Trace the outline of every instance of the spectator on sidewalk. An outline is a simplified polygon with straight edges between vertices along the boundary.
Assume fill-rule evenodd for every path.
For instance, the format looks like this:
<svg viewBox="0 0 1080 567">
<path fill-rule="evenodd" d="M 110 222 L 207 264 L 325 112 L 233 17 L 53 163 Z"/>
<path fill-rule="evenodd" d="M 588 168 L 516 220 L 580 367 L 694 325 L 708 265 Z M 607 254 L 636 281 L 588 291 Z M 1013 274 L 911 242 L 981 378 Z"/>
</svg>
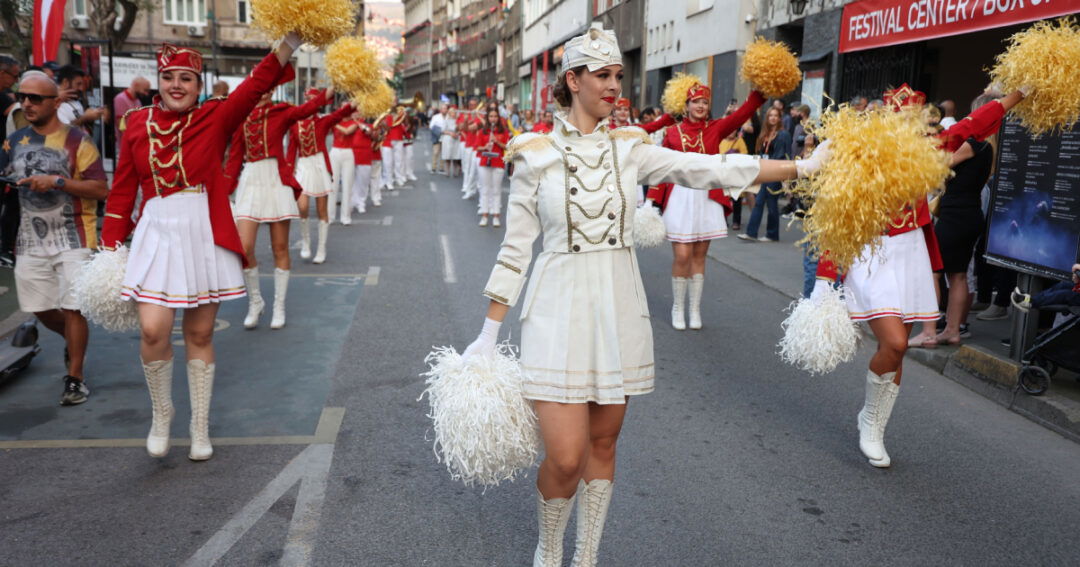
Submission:
<svg viewBox="0 0 1080 567">
<path fill-rule="evenodd" d="M 88 134 L 92 132 L 93 124 L 105 116 L 105 107 L 85 109 L 82 102 L 89 84 L 89 77 L 83 70 L 71 65 L 64 65 L 57 74 L 57 81 L 61 90 L 71 97 L 60 104 L 57 113 L 59 120 L 64 124 L 83 129 Z"/>
<path fill-rule="evenodd" d="M 431 118 L 429 124 L 432 143 L 432 159 L 428 170 L 434 173 L 441 173 L 445 174 L 445 170 L 441 166 L 442 161 L 441 156 L 442 145 L 441 141 L 442 133 L 446 126 L 445 115 L 448 105 L 444 103 L 442 103 Z"/>
<path fill-rule="evenodd" d="M 146 78 L 139 76 L 133 79 L 129 87 L 116 95 L 113 100 L 113 117 L 116 151 L 116 157 L 119 161 L 120 153 L 123 117 L 130 110 L 142 106 L 142 99 L 150 95 L 151 84 Z"/>
<path fill-rule="evenodd" d="M 953 125 L 957 122 L 955 115 L 956 109 L 954 101 L 946 99 L 941 102 L 939 106 L 943 116 L 940 122 L 941 126 L 946 129 Z"/>
<path fill-rule="evenodd" d="M 779 232 L 780 218 L 778 201 L 783 189 L 781 181 L 761 185 L 745 232 L 738 235 L 741 240 L 748 241 L 774 242 L 779 240 Z M 764 159 L 781 160 L 788 159 L 791 146 L 791 137 L 782 127 L 782 113 L 775 105 L 767 111 L 764 129 L 757 140 L 756 153 Z M 767 206 L 768 214 L 765 237 L 758 238 L 758 231 Z"/>
<path fill-rule="evenodd" d="M 1038 309 L 1053 305 L 1063 305 L 1080 307 L 1080 263 L 1071 266 L 1072 282 L 1062 281 L 1047 289 L 1033 295 L 1022 293 L 1017 289 L 1013 291 L 1011 298 L 1013 305 L 1018 309 L 1026 313 L 1032 308 Z"/>
<path fill-rule="evenodd" d="M 850 105 L 857 111 L 863 111 L 867 109 L 869 102 L 866 96 L 856 96 L 851 99 Z"/>
<path fill-rule="evenodd" d="M 7 137 L 0 152 L 0 171 L 19 180 L 17 190 L 21 212 L 16 248 L 15 282 L 20 310 L 35 314 L 45 327 L 65 338 L 67 363 L 62 405 L 82 404 L 90 393 L 83 376 L 83 365 L 89 334 L 87 321 L 78 310 L 72 288 L 74 276 L 96 246 L 96 201 L 104 200 L 108 193 L 104 169 L 97 149 L 82 130 L 63 124 L 57 116 L 60 92 L 56 84 L 44 75 L 33 74 L 21 80 L 18 97 L 30 126 L 18 130 Z"/>
</svg>

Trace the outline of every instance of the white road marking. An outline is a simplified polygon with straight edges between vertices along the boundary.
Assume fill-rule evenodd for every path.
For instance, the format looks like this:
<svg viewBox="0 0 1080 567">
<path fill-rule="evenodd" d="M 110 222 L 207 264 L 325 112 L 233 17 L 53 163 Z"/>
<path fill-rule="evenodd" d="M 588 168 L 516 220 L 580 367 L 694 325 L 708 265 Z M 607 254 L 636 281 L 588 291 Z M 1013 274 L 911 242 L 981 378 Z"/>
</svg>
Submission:
<svg viewBox="0 0 1080 567">
<path fill-rule="evenodd" d="M 440 234 L 440 242 L 442 250 L 443 260 L 444 281 L 447 283 L 455 283 L 457 281 L 451 252 L 449 239 L 446 234 Z"/>
<path fill-rule="evenodd" d="M 430 191 L 434 193 L 437 192 L 437 187 L 435 181 L 430 181 L 432 182 L 429 182 Z"/>
<path fill-rule="evenodd" d="M 364 282 L 364 286 L 373 286 L 378 285 L 379 277 L 381 272 L 381 268 L 377 266 L 371 266 L 368 271 L 365 277 Z"/>
<path fill-rule="evenodd" d="M 300 486 L 289 528 L 280 565 L 292 567 L 299 567 L 311 565 L 315 542 L 327 487 L 327 478 L 331 467 L 334 445 L 314 445 L 308 448 L 313 451 L 307 462 L 307 473 Z"/>
<path fill-rule="evenodd" d="M 393 216 L 387 216 L 383 218 L 382 225 L 385 226 L 389 226 L 392 224 L 393 220 Z"/>
</svg>

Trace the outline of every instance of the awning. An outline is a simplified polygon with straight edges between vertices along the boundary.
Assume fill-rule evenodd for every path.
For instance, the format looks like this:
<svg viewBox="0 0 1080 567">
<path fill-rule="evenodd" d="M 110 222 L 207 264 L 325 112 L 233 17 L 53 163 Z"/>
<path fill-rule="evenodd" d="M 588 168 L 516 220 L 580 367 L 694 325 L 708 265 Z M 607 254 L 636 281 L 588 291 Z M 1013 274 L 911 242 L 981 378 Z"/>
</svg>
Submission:
<svg viewBox="0 0 1080 567">
<path fill-rule="evenodd" d="M 1080 0 L 859 0 L 843 7 L 839 52 L 844 53 L 968 33 L 1080 12 Z"/>
</svg>

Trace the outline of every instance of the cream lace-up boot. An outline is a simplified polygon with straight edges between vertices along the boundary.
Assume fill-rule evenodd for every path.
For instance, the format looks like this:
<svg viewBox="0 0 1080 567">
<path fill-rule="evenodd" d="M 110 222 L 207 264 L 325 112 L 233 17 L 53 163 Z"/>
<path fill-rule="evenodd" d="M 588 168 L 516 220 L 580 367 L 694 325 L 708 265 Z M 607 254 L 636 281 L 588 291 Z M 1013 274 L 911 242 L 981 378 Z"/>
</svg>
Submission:
<svg viewBox="0 0 1080 567">
<path fill-rule="evenodd" d="M 880 376 L 868 370 L 866 381 L 866 396 L 864 406 L 858 415 L 859 443 L 861 451 L 868 459 L 871 465 L 880 468 L 887 468 L 892 464 L 884 446 L 884 431 L 889 419 L 899 391 L 899 386 L 893 382 L 895 375 L 894 371 Z"/>
<path fill-rule="evenodd" d="M 174 413 L 174 408 L 171 397 L 173 362 L 171 359 L 143 362 L 143 369 L 148 388 L 152 406 L 152 422 L 146 445 L 149 455 L 153 457 L 164 457 L 168 453 L 170 446 L 170 428 Z"/>
<path fill-rule="evenodd" d="M 700 312 L 704 281 L 704 274 L 694 274 L 689 282 L 689 328 L 693 330 L 698 330 L 702 328 L 701 312 Z"/>
<path fill-rule="evenodd" d="M 562 567 L 564 534 L 572 511 L 575 497 L 545 500 L 538 490 L 538 514 L 539 534 L 538 543 L 534 554 L 533 567 Z"/>
<path fill-rule="evenodd" d="M 243 272 L 249 303 L 248 311 L 243 323 L 246 329 L 253 329 L 257 326 L 259 318 L 264 310 L 265 304 L 261 295 L 258 268 L 246 268 Z"/>
<path fill-rule="evenodd" d="M 275 288 L 273 310 L 273 314 L 270 329 L 279 329 L 284 327 L 286 322 L 285 305 L 286 298 L 290 274 L 290 270 L 284 270 L 279 268 L 275 268 L 274 277 Z"/>
<path fill-rule="evenodd" d="M 328 235 L 329 222 L 325 221 L 319 221 L 318 228 L 318 233 L 317 250 L 313 262 L 315 264 L 320 264 L 324 262 L 326 258 L 327 250 L 326 251 Z"/>
<path fill-rule="evenodd" d="M 684 313 L 688 279 L 680 277 L 672 277 L 672 283 L 673 295 L 672 322 L 673 328 L 677 330 L 686 330 L 685 312 Z"/>
<path fill-rule="evenodd" d="M 306 260 L 312 258 L 311 249 L 311 242 L 309 226 L 309 218 L 301 218 L 300 222 L 301 244 L 300 257 Z"/>
<path fill-rule="evenodd" d="M 188 459 L 195 461 L 207 460 L 214 454 L 208 433 L 209 421 L 209 413 L 213 387 L 215 364 L 196 359 L 188 361 L 187 366 L 190 402 L 192 412 L 190 426 L 191 445 Z"/>
<path fill-rule="evenodd" d="M 578 493 L 577 532 L 575 551 L 571 565 L 573 567 L 597 567 L 598 553 L 601 538 L 613 490 L 613 481 L 605 479 L 595 479 L 587 483 L 582 480 L 579 485 Z"/>
</svg>

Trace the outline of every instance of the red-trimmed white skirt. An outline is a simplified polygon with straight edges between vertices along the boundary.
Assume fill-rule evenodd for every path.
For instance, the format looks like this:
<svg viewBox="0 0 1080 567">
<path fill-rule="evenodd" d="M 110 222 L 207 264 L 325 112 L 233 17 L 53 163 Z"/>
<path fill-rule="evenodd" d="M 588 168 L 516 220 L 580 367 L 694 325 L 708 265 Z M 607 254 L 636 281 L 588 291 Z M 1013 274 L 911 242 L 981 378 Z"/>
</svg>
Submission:
<svg viewBox="0 0 1080 567">
<path fill-rule="evenodd" d="M 883 317 L 900 317 L 905 323 L 937 320 L 940 316 L 934 285 L 930 259 L 923 230 L 917 229 L 894 236 L 883 236 L 877 253 L 870 257 L 869 246 L 864 251 L 864 259 L 856 261 L 845 276 L 846 302 L 852 320 L 868 320 Z"/>
<path fill-rule="evenodd" d="M 669 242 L 691 243 L 727 237 L 727 227 L 723 207 L 718 203 L 709 199 L 709 190 L 697 190 L 674 184 L 666 202 L 663 218 Z"/>
<path fill-rule="evenodd" d="M 147 201 L 134 233 L 123 283 L 122 299 L 155 304 L 173 308 L 190 308 L 245 296 L 241 257 L 215 244 L 210 220 L 207 194 L 200 189 L 187 189 L 166 197 L 155 197 Z"/>
<path fill-rule="evenodd" d="M 327 169 L 325 159 L 321 152 L 311 156 L 299 157 L 296 162 L 294 174 L 302 189 L 303 194 L 312 197 L 323 197 L 329 194 L 332 183 L 330 174 Z"/>
<path fill-rule="evenodd" d="M 293 190 L 281 181 L 276 158 L 269 158 L 254 162 L 245 163 L 237 186 L 234 208 L 235 219 L 267 223 L 299 218 L 299 212 Z"/>
</svg>

